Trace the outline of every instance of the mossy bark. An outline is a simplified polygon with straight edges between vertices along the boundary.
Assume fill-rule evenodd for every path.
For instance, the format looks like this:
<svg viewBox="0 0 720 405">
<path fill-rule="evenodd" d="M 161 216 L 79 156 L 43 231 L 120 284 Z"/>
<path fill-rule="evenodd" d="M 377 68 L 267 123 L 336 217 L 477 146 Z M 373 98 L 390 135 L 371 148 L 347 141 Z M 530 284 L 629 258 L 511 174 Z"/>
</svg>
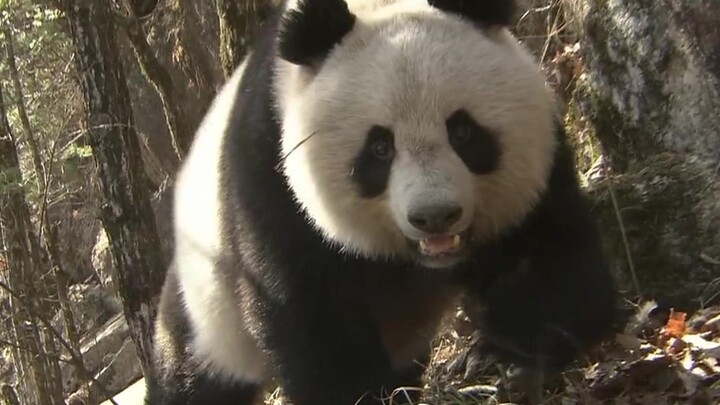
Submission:
<svg viewBox="0 0 720 405">
<path fill-rule="evenodd" d="M 698 308 L 718 301 L 720 290 L 720 187 L 715 178 L 715 167 L 697 160 L 689 160 L 683 155 L 665 152 L 655 155 L 643 161 L 636 170 L 611 176 L 593 185 L 591 192 L 595 202 L 594 209 L 598 214 L 608 255 L 621 283 L 632 297 L 636 295 L 632 272 L 636 272 L 640 296 L 682 309 Z"/>
<path fill-rule="evenodd" d="M 616 266 L 621 281 L 631 295 L 635 293 L 630 274 L 630 261 L 636 272 L 643 297 L 656 299 L 666 304 L 687 309 L 720 302 L 720 140 L 720 24 L 720 11 L 714 0 L 683 2 L 676 0 L 638 0 L 629 2 L 617 0 L 564 0 L 564 7 L 574 30 L 579 33 L 584 74 L 576 84 L 569 110 L 572 114 L 569 127 L 588 129 L 598 143 L 598 156 L 602 156 L 610 177 L 591 185 L 610 257 Z"/>
<path fill-rule="evenodd" d="M 104 204 L 100 215 L 110 243 L 113 260 L 117 270 L 115 276 L 125 315 L 145 376 L 150 372 L 152 334 L 158 296 L 165 276 L 166 264 L 162 255 L 148 188 L 148 181 L 143 170 L 138 139 L 135 128 L 124 71 L 120 62 L 110 4 L 93 0 L 63 0 L 75 56 L 75 61 L 86 110 L 85 124 L 86 136 L 96 162 Z"/>
<path fill-rule="evenodd" d="M 623 170 L 659 152 L 670 151 L 695 154 L 700 157 L 720 162 L 720 113 L 720 51 L 720 27 L 717 23 L 720 13 L 714 0 L 707 0 L 682 3 L 676 0 L 642 1 L 592 0 L 584 7 L 568 7 L 581 14 L 573 17 L 582 21 L 582 51 L 588 74 L 587 111 L 597 129 L 597 134 L 613 167 Z M 578 0 L 567 0 L 572 4 Z"/>
</svg>

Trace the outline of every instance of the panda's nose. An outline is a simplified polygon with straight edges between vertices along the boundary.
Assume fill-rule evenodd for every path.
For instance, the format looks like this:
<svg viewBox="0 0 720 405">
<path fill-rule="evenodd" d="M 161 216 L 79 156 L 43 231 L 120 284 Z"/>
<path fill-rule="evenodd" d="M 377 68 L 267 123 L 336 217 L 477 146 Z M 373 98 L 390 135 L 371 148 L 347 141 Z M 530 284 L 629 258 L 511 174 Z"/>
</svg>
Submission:
<svg viewBox="0 0 720 405">
<path fill-rule="evenodd" d="M 463 212 L 462 207 L 455 205 L 431 205 L 429 206 L 423 206 L 412 209 L 407 216 L 408 221 L 417 229 L 428 233 L 441 233 L 447 230 L 461 218 Z"/>
</svg>

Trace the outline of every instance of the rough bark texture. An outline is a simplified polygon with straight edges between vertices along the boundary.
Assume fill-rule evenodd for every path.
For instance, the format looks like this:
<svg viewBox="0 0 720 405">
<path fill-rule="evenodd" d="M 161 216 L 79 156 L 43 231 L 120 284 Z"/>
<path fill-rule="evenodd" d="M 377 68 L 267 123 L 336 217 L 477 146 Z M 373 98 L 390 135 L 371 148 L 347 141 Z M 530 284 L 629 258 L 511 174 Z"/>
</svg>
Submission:
<svg viewBox="0 0 720 405">
<path fill-rule="evenodd" d="M 583 54 L 588 71 L 587 97 L 594 112 L 592 118 L 612 165 L 623 169 L 660 151 L 687 152 L 716 161 L 720 161 L 720 113 L 720 29 L 720 11 L 715 0 L 701 0 L 690 2 L 675 0 L 642 1 L 592 0 L 586 6 L 574 7 L 583 25 Z"/>
<path fill-rule="evenodd" d="M 152 326 L 156 311 L 156 299 L 160 291 L 165 272 L 165 264 L 162 258 L 153 212 L 150 205 L 146 179 L 142 167 L 139 144 L 134 128 L 129 96 L 116 44 L 115 31 L 108 2 L 64 0 L 64 4 L 72 41 L 76 54 L 75 61 L 86 106 L 86 135 L 98 168 L 101 190 L 105 200 L 101 218 L 110 243 L 113 260 L 117 269 L 116 278 L 125 314 L 145 375 L 150 370 Z"/>
<path fill-rule="evenodd" d="M 666 304 L 689 309 L 720 302 L 720 183 L 718 173 L 720 162 L 720 28 L 720 10 L 714 0 L 683 2 L 676 0 L 642 1 L 598 0 L 565 0 L 565 9 L 581 38 L 581 50 L 586 74 L 578 81 L 570 109 L 576 124 L 582 126 L 587 122 L 602 146 L 603 157 L 613 177 L 596 185 L 594 191 L 603 223 L 608 248 L 629 290 L 634 290 L 630 281 L 630 262 L 634 264 L 643 297 L 657 299 Z"/>
<path fill-rule="evenodd" d="M 6 405 L 20 405 L 20 402 L 16 393 L 12 386 L 8 384 L 3 383 L 0 392 L 2 395 L 2 399 Z"/>
<path fill-rule="evenodd" d="M 254 30 L 266 19 L 272 7 L 271 0 L 216 0 L 220 31 L 220 61 L 226 78 L 230 76 L 234 70 L 242 61 L 252 40 Z"/>
<path fill-rule="evenodd" d="M 242 42 L 242 36 L 245 29 L 242 25 L 239 1 L 233 0 L 216 0 L 220 31 L 220 60 L 223 71 L 226 78 L 230 76 L 237 65 L 241 62 L 244 49 Z"/>
</svg>

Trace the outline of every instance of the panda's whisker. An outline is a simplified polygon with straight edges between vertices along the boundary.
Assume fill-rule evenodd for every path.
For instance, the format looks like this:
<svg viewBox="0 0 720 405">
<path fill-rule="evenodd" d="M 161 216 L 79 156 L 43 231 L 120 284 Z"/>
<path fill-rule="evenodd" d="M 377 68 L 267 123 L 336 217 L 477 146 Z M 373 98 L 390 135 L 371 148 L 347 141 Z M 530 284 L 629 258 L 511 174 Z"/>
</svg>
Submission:
<svg viewBox="0 0 720 405">
<path fill-rule="evenodd" d="M 286 160 L 292 153 L 306 142 L 312 137 L 318 133 L 320 131 L 316 130 L 309 135 L 304 138 L 294 146 L 291 148 L 289 152 L 282 156 L 281 157 L 278 162 L 274 167 L 275 171 L 279 172 L 282 165 Z"/>
</svg>

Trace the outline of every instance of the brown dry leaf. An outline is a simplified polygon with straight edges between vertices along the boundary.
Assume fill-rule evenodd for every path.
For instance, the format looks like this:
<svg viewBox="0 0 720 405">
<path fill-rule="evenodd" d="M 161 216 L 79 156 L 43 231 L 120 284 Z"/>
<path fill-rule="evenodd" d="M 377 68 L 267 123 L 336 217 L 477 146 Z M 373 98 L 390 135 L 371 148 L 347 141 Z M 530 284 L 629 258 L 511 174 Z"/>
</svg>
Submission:
<svg viewBox="0 0 720 405">
<path fill-rule="evenodd" d="M 661 333 L 669 337 L 681 338 L 685 334 L 686 328 L 685 321 L 688 313 L 682 312 L 677 312 L 671 309 L 669 318 L 666 324 Z"/>
</svg>

